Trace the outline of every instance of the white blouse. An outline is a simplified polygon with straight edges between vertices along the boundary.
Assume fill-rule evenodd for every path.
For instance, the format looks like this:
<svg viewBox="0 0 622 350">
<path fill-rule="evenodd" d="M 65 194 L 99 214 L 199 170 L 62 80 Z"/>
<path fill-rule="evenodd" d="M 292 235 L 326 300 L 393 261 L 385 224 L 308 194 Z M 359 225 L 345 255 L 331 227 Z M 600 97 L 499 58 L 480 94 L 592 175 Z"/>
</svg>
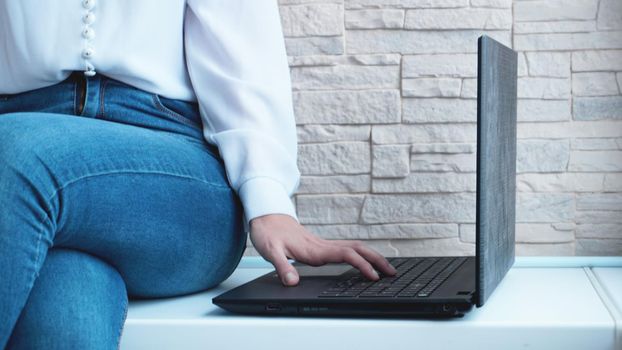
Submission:
<svg viewBox="0 0 622 350">
<path fill-rule="evenodd" d="M 102 74 L 150 92 L 170 98 L 198 102 L 203 123 L 203 135 L 209 143 L 217 145 L 224 160 L 229 182 L 244 204 L 246 229 L 250 220 L 261 215 L 276 213 L 287 214 L 297 219 L 290 197 L 298 187 L 300 175 L 297 165 L 297 143 L 289 72 L 277 2 L 273 0 L 119 0 L 53 0 L 0 0 L 0 94 L 11 94 L 53 85 L 67 78 L 72 71 L 84 71 L 86 75 Z"/>
</svg>

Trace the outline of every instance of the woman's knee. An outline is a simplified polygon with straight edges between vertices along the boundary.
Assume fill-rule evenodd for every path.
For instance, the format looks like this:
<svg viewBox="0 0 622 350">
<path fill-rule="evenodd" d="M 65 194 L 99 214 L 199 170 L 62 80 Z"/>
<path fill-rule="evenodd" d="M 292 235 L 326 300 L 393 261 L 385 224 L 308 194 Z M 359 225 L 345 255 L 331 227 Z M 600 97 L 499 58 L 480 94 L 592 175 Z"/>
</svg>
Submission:
<svg viewBox="0 0 622 350">
<path fill-rule="evenodd" d="M 115 268 L 103 261 L 88 254 L 73 250 L 55 249 L 50 250 L 42 269 L 12 334 L 8 349 L 28 349 L 32 348 L 59 349 L 77 348 L 92 349 L 117 349 L 127 309 L 127 295 L 124 282 Z"/>
</svg>

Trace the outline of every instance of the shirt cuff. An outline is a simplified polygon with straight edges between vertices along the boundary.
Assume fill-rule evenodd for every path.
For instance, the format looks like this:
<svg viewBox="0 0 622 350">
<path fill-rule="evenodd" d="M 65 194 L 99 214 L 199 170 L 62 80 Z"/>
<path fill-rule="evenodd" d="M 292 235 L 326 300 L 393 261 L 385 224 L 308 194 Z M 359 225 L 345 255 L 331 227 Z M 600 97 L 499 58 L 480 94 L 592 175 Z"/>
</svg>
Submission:
<svg viewBox="0 0 622 350">
<path fill-rule="evenodd" d="M 257 217 L 269 214 L 286 214 L 298 221 L 294 205 L 291 200 L 288 193 L 281 183 L 268 177 L 257 177 L 248 180 L 241 185 L 238 191 L 238 195 L 244 207 L 244 217 L 245 231 L 250 233 L 250 221 Z"/>
</svg>

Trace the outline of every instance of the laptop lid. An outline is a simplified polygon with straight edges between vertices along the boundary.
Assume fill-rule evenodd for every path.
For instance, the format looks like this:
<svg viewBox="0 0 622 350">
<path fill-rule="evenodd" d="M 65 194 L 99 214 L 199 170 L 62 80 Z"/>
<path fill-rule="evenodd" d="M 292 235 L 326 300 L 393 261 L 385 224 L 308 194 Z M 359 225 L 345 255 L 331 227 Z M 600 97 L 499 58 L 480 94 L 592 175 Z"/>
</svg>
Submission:
<svg viewBox="0 0 622 350">
<path fill-rule="evenodd" d="M 516 146 L 517 53 L 511 49 L 486 36 L 481 36 L 478 41 L 477 167 L 476 232 L 476 305 L 482 306 L 514 263 L 515 249 Z"/>
</svg>

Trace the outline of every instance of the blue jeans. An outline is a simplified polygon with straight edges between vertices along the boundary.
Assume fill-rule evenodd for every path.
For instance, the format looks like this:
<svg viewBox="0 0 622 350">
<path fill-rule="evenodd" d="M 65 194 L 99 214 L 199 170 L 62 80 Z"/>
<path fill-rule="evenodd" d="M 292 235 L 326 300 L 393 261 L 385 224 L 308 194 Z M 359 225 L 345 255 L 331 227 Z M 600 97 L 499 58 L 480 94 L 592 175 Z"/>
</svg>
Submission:
<svg viewBox="0 0 622 350">
<path fill-rule="evenodd" d="M 241 203 L 230 186 L 217 148 L 204 141 L 197 103 L 169 99 L 140 90 L 101 75 L 86 79 L 78 72 L 64 81 L 49 87 L 11 95 L 0 95 L 0 348 L 19 349 L 117 349 L 125 318 L 128 297 L 149 298 L 177 296 L 206 290 L 220 283 L 231 274 L 239 262 L 246 244 Z"/>
</svg>

